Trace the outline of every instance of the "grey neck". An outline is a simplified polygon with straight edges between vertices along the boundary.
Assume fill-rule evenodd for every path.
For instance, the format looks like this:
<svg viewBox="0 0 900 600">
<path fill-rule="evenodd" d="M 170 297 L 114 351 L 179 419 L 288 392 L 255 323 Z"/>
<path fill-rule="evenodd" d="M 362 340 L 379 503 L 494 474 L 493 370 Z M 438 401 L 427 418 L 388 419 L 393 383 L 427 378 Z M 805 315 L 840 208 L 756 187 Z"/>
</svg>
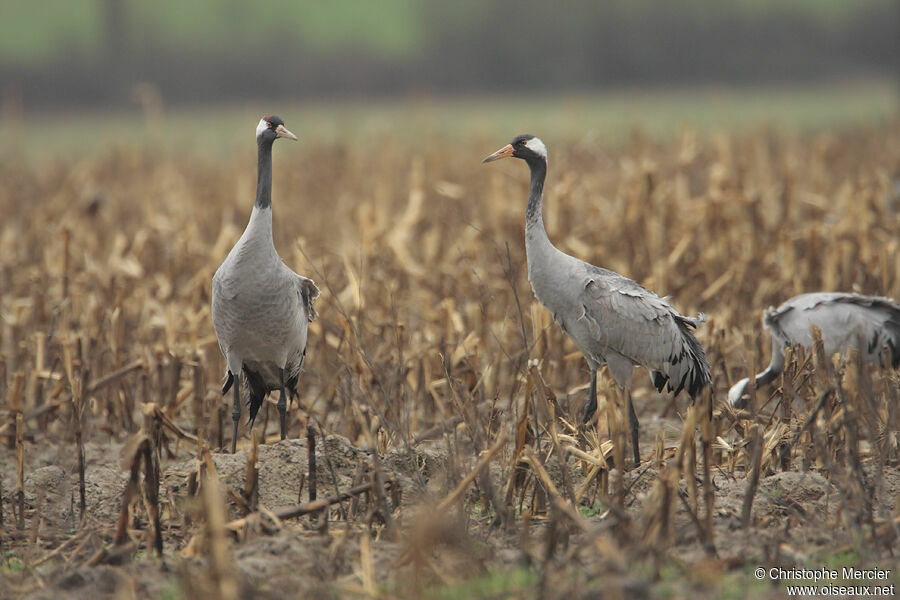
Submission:
<svg viewBox="0 0 900 600">
<path fill-rule="evenodd" d="M 772 355 L 769 366 L 762 372 L 755 376 L 755 385 L 757 389 L 770 383 L 776 379 L 783 372 L 785 363 L 784 345 L 773 336 L 772 343 Z"/>
<path fill-rule="evenodd" d="M 542 193 L 547 171 L 547 164 L 545 160 L 537 158 L 527 160 L 531 173 L 531 177 L 529 198 L 526 213 L 526 226 L 531 226 L 543 223 L 542 214 Z"/>
<path fill-rule="evenodd" d="M 755 388 L 758 389 L 769 384 L 773 381 L 780 375 L 781 371 L 780 369 L 776 369 L 771 366 L 764 371 L 756 375 L 755 380 Z"/>
<path fill-rule="evenodd" d="M 273 140 L 268 140 L 261 136 L 258 140 L 258 179 L 255 206 L 260 209 L 271 208 L 272 171 L 272 150 Z"/>
</svg>

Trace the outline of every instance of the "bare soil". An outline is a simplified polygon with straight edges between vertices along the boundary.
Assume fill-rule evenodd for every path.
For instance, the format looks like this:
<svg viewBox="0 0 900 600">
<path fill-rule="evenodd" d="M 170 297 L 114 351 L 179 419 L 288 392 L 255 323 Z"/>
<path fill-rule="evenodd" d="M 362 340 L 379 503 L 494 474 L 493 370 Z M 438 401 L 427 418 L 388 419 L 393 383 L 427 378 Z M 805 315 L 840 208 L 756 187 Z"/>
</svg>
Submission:
<svg viewBox="0 0 900 600">
<path fill-rule="evenodd" d="M 341 511 L 351 511 L 350 500 L 329 508 L 327 524 L 318 517 L 302 517 L 248 528 L 229 544 L 242 597 L 280 598 L 289 590 L 303 597 L 340 597 L 365 595 L 359 585 L 361 536 L 371 537 L 370 565 L 380 592 L 386 596 L 414 593 L 438 597 L 443 586 L 493 573 L 516 573 L 539 561 L 554 525 L 546 514 L 533 516 L 528 527 L 499 525 L 490 511 L 440 514 L 441 525 L 428 522 L 438 517 L 428 514 L 453 485 L 447 439 L 389 451 L 381 460 L 386 476 L 396 481 L 402 491 L 401 505 L 392 507 L 394 519 L 402 524 L 391 540 L 381 520 L 366 523 L 366 501 L 355 507 L 346 522 Z M 749 568 L 776 563 L 818 565 L 824 560 L 858 561 L 860 554 L 884 567 L 897 566 L 892 547 L 869 546 L 840 516 L 846 505 L 841 490 L 816 470 L 775 472 L 762 476 L 753 506 L 751 527 L 741 528 L 741 511 L 748 484 L 743 475 L 715 470 L 711 479 L 715 491 L 714 544 L 709 546 L 684 505 L 675 507 L 672 543 L 663 562 L 647 558 L 637 563 L 600 553 L 597 561 L 583 559 L 593 544 L 615 544 L 618 534 L 573 532 L 561 542 L 572 561 L 552 560 L 540 577 L 503 583 L 495 595 L 487 591 L 484 597 L 588 597 L 619 592 L 629 597 L 669 597 L 670 579 L 678 578 L 675 595 L 722 596 L 733 586 L 751 586 L 745 590 L 750 597 L 780 597 L 784 590 L 750 581 Z M 37 565 L 21 572 L 4 569 L 5 597 L 53 598 L 118 597 L 123 593 L 152 598 L 180 597 L 191 590 L 191 580 L 209 577 L 209 560 L 185 550 L 191 535 L 183 519 L 196 511 L 196 498 L 188 495 L 189 479 L 199 466 L 193 451 L 181 445 L 176 456 L 164 461 L 162 484 L 164 555 L 159 559 L 145 545 L 146 516 L 138 505 L 131 532 L 132 542 L 145 550 L 106 557 L 98 564 L 89 564 L 91 557 L 109 546 L 128 477 L 121 463 L 122 443 L 86 444 L 86 526 L 79 526 L 77 467 L 71 447 L 43 447 L 27 455 L 24 529 L 4 543 L 7 551 Z M 297 498 L 308 464 L 306 440 L 288 439 L 259 446 L 259 506 L 275 511 L 307 500 L 308 484 Z M 329 435 L 319 444 L 316 485 L 320 499 L 349 488 L 373 468 L 372 452 L 355 447 L 341 436 Z M 626 511 L 636 526 L 659 469 L 653 463 L 625 473 Z M 222 485 L 239 493 L 245 483 L 247 448 L 235 454 L 212 453 L 212 459 Z M 895 465 L 885 467 L 874 511 L 886 517 L 896 513 L 900 484 L 900 469 Z M 421 581 L 404 553 L 424 545 L 435 563 Z M 613 518 L 603 507 L 583 511 L 587 523 L 601 528 Z M 15 454 L 3 448 L 3 482 L 15 482 Z M 3 509 L 7 524 L 13 519 L 13 497 L 6 483 Z M 584 478 L 583 470 L 568 460 L 569 479 L 576 488 Z M 76 537 L 79 530 L 91 533 L 66 551 L 55 553 L 63 541 Z M 492 483 L 502 490 L 508 473 L 500 467 L 491 470 Z M 480 506 L 478 484 L 468 492 L 467 506 Z M 558 462 L 547 465 L 555 484 L 562 486 Z M 227 502 L 229 520 L 243 516 L 236 502 Z M 452 597 L 480 594 L 479 589 L 460 587 Z"/>
</svg>

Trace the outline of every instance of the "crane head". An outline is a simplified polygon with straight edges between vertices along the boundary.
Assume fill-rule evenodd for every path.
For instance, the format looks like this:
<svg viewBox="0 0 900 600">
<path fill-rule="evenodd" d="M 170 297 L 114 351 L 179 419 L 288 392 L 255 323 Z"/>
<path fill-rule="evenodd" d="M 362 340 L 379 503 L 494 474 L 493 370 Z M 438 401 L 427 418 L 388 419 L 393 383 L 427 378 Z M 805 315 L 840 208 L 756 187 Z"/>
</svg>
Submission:
<svg viewBox="0 0 900 600">
<path fill-rule="evenodd" d="M 546 147 L 540 138 L 529 134 L 523 134 L 517 136 L 507 145 L 484 159 L 483 163 L 491 162 L 502 158 L 513 157 L 523 159 L 527 161 L 532 160 L 541 160 L 546 162 L 547 158 L 547 151 Z"/>
<path fill-rule="evenodd" d="M 297 136 L 284 127 L 284 122 L 280 117 L 274 116 L 264 116 L 259 122 L 256 131 L 257 140 L 264 139 L 272 141 L 278 138 L 285 138 L 297 141 Z"/>
</svg>

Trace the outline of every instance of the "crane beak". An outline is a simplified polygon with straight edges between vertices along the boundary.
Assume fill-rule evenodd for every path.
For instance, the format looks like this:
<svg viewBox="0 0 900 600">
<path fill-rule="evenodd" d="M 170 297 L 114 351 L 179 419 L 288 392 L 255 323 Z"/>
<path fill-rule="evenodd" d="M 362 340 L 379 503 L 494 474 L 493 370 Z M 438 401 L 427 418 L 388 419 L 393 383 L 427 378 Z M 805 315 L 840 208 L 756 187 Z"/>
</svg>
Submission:
<svg viewBox="0 0 900 600">
<path fill-rule="evenodd" d="M 505 158 L 513 156 L 514 149 L 512 145 L 508 144 L 496 152 L 485 158 L 482 162 L 486 163 Z"/>
<path fill-rule="evenodd" d="M 283 125 L 278 125 L 276 128 L 276 138 L 285 138 L 297 141 L 297 136 L 290 131 L 286 129 Z"/>
</svg>

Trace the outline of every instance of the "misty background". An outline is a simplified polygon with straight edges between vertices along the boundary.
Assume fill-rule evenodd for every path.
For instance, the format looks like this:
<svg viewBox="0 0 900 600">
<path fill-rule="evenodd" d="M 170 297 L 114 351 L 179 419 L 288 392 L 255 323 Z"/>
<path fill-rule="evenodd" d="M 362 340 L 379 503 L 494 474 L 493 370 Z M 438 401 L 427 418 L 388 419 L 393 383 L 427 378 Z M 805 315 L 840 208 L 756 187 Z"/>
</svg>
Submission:
<svg viewBox="0 0 900 600">
<path fill-rule="evenodd" d="M 599 92 L 611 89 L 653 89 L 707 85 L 748 86 L 866 80 L 895 82 L 900 69 L 900 3 L 893 0 L 680 0 L 629 0 L 548 2 L 532 0 L 389 0 L 271 1 L 261 2 L 194 0 L 189 2 L 118 0 L 3 0 L 0 24 L 0 80 L 5 101 L 29 107 L 132 107 L 148 89 L 170 106 L 280 98 L 301 100 L 390 98 L 401 96 Z"/>
</svg>

